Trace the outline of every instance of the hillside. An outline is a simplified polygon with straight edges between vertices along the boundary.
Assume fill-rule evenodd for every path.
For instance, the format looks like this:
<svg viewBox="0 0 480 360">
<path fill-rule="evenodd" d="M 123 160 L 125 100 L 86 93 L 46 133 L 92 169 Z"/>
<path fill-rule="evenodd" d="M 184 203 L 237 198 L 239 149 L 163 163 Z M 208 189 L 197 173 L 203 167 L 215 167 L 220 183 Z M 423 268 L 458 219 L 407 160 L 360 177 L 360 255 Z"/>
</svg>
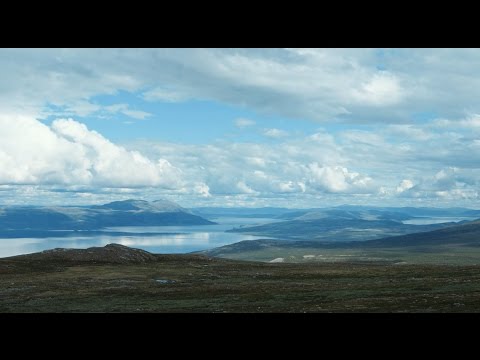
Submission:
<svg viewBox="0 0 480 360">
<path fill-rule="evenodd" d="M 91 230 L 117 226 L 155 226 L 178 225 L 207 225 L 215 223 L 196 215 L 172 202 L 161 200 L 150 202 L 139 200 L 114 201 L 110 204 L 81 207 L 49 207 L 15 206 L 0 208 L 0 231 L 12 231 L 19 230 L 23 231 L 46 230 Z"/>
<path fill-rule="evenodd" d="M 425 232 L 411 234 L 368 241 L 364 242 L 362 246 L 374 247 L 379 246 L 408 246 L 429 245 L 452 244 L 457 244 L 475 246 L 480 246 L 480 220 L 473 221 L 451 226 L 441 229 Z"/>
<path fill-rule="evenodd" d="M 361 241 L 432 230 L 449 226 L 455 223 L 448 223 L 425 225 L 411 225 L 402 223 L 402 220 L 412 219 L 409 215 L 395 212 L 378 210 L 351 210 L 329 209 L 327 210 L 299 211 L 289 214 L 284 214 L 283 217 L 289 217 L 294 219 L 255 226 L 245 226 L 229 230 L 233 232 L 238 232 L 281 239 L 294 240 L 323 241 Z"/>
<path fill-rule="evenodd" d="M 60 250 L 0 259 L 0 313 L 21 312 L 180 312 L 246 312 L 250 313 L 281 312 L 480 312 L 480 272 L 478 266 L 390 265 L 384 262 L 364 263 L 349 262 L 344 263 L 272 264 L 256 262 L 233 261 L 196 255 L 156 255 L 115 245 L 109 245 L 104 248 L 93 248 L 85 250 Z"/>
<path fill-rule="evenodd" d="M 393 264 L 401 263 L 430 264 L 473 265 L 480 264 L 480 219 L 431 231 L 365 241 L 333 242 L 278 240 L 268 239 L 245 241 L 202 252 L 212 256 L 243 260 L 270 261 L 281 258 L 283 262 L 346 262 L 350 261 L 371 262 L 381 261 Z"/>
</svg>

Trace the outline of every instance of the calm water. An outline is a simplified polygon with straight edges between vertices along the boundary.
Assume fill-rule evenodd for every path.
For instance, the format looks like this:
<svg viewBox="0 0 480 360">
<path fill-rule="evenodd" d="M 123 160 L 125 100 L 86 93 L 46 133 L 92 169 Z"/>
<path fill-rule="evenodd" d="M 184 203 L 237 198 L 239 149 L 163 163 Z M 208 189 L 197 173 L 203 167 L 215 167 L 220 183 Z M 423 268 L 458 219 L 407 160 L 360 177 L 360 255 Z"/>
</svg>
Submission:
<svg viewBox="0 0 480 360">
<path fill-rule="evenodd" d="M 252 240 L 262 238 L 269 238 L 235 233 L 225 233 L 225 231 L 243 225 L 264 223 L 278 221 L 277 219 L 263 218 L 240 218 L 225 217 L 208 219 L 214 221 L 219 225 L 189 226 L 130 227 L 114 227 L 104 229 L 109 231 L 128 232 L 133 234 L 128 236 L 101 235 L 97 236 L 56 237 L 40 238 L 30 238 L 0 239 L 0 257 L 4 257 L 30 253 L 56 248 L 86 248 L 94 246 L 104 246 L 110 243 L 116 243 L 145 250 L 154 253 L 184 253 L 208 249 L 246 240 Z M 160 232 L 160 235 L 148 236 L 139 236 L 134 233 L 150 233 Z"/>
<path fill-rule="evenodd" d="M 477 219 L 474 217 L 425 217 L 423 218 L 419 218 L 407 220 L 403 221 L 404 224 L 419 225 L 423 225 L 434 224 L 450 222 L 458 222 L 464 220 L 466 220 L 471 221 Z"/>
<path fill-rule="evenodd" d="M 249 235 L 238 233 L 225 233 L 225 231 L 242 225 L 257 224 L 280 221 L 272 218 L 247 218 L 223 217 L 209 219 L 220 224 L 217 225 L 195 226 L 170 226 L 148 227 L 112 227 L 103 230 L 114 232 L 127 232 L 133 234 L 128 236 L 103 235 L 93 236 L 31 238 L 0 239 L 0 257 L 4 257 L 36 252 L 56 248 L 86 248 L 94 246 L 104 246 L 110 243 L 117 243 L 128 246 L 143 249 L 153 253 L 184 253 L 208 249 L 234 243 L 245 240 L 264 239 L 269 237 Z M 456 222 L 464 220 L 474 220 L 474 218 L 456 217 L 426 217 L 403 221 L 407 224 L 422 225 L 449 222 Z M 136 235 L 140 233 L 163 233 L 152 236 Z"/>
</svg>

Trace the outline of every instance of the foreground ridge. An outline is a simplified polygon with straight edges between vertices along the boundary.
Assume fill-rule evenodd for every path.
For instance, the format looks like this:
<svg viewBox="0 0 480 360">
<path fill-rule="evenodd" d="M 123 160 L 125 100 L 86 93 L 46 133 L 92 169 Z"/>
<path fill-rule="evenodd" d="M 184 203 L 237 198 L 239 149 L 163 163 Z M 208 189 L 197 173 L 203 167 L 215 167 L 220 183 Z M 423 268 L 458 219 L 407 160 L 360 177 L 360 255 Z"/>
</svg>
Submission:
<svg viewBox="0 0 480 360">
<path fill-rule="evenodd" d="M 42 252 L 12 257 L 9 259 L 16 259 L 26 261 L 30 260 L 35 261 L 63 261 L 67 263 L 111 263 L 116 264 L 139 263 L 145 263 L 154 261 L 158 261 L 155 255 L 144 250 L 132 248 L 118 244 L 109 244 L 104 247 L 92 247 L 85 249 L 75 249 L 57 248 L 50 250 L 46 250 Z"/>
</svg>

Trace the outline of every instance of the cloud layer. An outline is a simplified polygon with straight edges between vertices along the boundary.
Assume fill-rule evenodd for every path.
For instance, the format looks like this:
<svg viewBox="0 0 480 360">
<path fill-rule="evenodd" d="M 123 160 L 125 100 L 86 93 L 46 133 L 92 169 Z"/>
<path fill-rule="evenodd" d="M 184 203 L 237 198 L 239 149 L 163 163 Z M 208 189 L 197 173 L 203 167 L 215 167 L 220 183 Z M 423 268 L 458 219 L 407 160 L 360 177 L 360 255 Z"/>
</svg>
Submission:
<svg viewBox="0 0 480 360">
<path fill-rule="evenodd" d="M 476 207 L 480 185 L 480 170 L 478 163 L 480 148 L 480 128 L 475 117 L 457 121 L 463 123 L 464 127 L 457 127 L 454 121 L 432 121 L 417 125 L 390 125 L 376 126 L 375 131 L 359 130 L 345 130 L 332 134 L 320 129 L 313 134 L 288 136 L 279 139 L 274 143 L 240 143 L 220 142 L 208 145 L 183 145 L 171 143 L 139 142 L 129 144 L 129 148 L 134 148 L 153 158 L 161 155 L 180 168 L 185 177 L 204 184 L 208 191 L 205 196 L 235 196 L 258 203 L 268 203 L 273 198 L 290 205 L 350 203 L 376 203 L 380 205 L 416 204 L 440 206 L 460 204 Z"/>
<path fill-rule="evenodd" d="M 70 196 L 87 201 L 102 201 L 113 196 L 168 197 L 221 205 L 254 205 L 321 206 L 334 203 L 425 204 L 476 206 L 480 186 L 480 104 L 476 96 L 480 91 L 480 50 L 475 49 L 106 49 L 0 49 L 0 198 L 13 202 L 16 198 Z M 245 140 L 249 132 L 261 139 L 258 143 L 237 141 L 234 136 L 208 144 L 186 144 L 146 141 L 116 144 L 77 120 L 83 116 L 123 115 L 133 120 L 162 121 L 141 107 L 155 102 L 180 103 L 191 100 L 209 100 L 278 116 L 285 120 L 308 120 L 322 126 L 312 133 L 302 133 L 289 126 L 288 131 L 272 123 L 264 125 L 254 116 L 226 119 Z M 122 91 L 135 95 L 138 102 L 134 106 L 123 101 L 107 105 L 94 100 L 99 95 L 117 94 Z M 49 114 L 57 118 L 50 126 L 42 122 Z"/>
<path fill-rule="evenodd" d="M 91 99 L 99 94 L 113 94 L 121 90 L 140 93 L 142 98 L 148 101 L 180 102 L 192 99 L 207 99 L 247 107 L 261 112 L 296 118 L 323 122 L 327 121 L 409 123 L 415 122 L 415 116 L 433 112 L 439 117 L 454 119 L 462 118 L 469 114 L 480 113 L 480 107 L 476 95 L 480 90 L 479 58 L 480 50 L 474 49 L 228 49 L 1 49 L 0 54 L 0 105 L 4 112 L 38 115 L 50 113 L 46 105 L 61 107 L 66 115 L 87 115 L 102 110 L 102 106 Z M 143 118 L 149 114 L 139 109 L 132 110 L 124 108 L 124 112 L 135 118 Z"/>
<path fill-rule="evenodd" d="M 444 206 L 453 204 L 475 207 L 479 198 L 480 176 L 478 161 L 480 150 L 480 122 L 476 116 L 454 121 L 445 119 L 432 121 L 417 125 L 385 125 L 375 127 L 375 132 L 364 130 L 342 130 L 333 134 L 321 129 L 311 134 L 297 134 L 276 138 L 274 142 L 261 143 L 220 141 L 210 144 L 184 144 L 164 142 L 136 141 L 121 146 L 113 143 L 100 134 L 71 119 L 58 119 L 49 126 L 28 116 L 0 116 L 0 132 L 3 136 L 0 145 L 0 198 L 5 202 L 26 201 L 43 198 L 49 201 L 100 202 L 115 198 L 146 197 L 166 197 L 188 205 L 262 206 L 273 205 L 296 207 L 321 206 L 349 203 L 387 205 L 425 205 Z"/>
</svg>

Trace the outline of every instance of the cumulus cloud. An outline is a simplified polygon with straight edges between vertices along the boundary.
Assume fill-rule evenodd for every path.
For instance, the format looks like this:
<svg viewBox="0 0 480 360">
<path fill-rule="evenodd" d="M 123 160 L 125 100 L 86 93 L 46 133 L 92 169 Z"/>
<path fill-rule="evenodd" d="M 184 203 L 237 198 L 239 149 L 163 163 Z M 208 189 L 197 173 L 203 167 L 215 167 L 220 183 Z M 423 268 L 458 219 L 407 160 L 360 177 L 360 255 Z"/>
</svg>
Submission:
<svg viewBox="0 0 480 360">
<path fill-rule="evenodd" d="M 446 167 L 433 174 L 426 175 L 416 184 L 411 183 L 405 184 L 404 188 L 399 196 L 409 198 L 419 198 L 445 200 L 474 200 L 478 199 L 478 194 L 480 169 L 461 169 L 453 167 Z"/>
<path fill-rule="evenodd" d="M 232 192 L 235 193 L 235 190 L 239 191 L 240 193 L 247 194 L 255 194 L 256 192 L 243 181 L 239 181 L 236 185 Z"/>
<path fill-rule="evenodd" d="M 151 161 L 137 151 L 130 151 L 109 141 L 97 132 L 89 130 L 85 125 L 70 119 L 57 120 L 48 126 L 31 117 L 19 116 L 0 116 L 0 131 L 2 138 L 0 145 L 0 184 L 52 184 L 75 185 L 90 185 L 104 187 L 138 187 L 147 186 L 174 187 L 180 182 L 181 172 L 166 160 L 161 158 L 156 161 Z"/>
<path fill-rule="evenodd" d="M 335 134 L 320 130 L 312 134 L 292 134 L 273 143 L 245 143 L 225 142 L 205 145 L 199 144 L 183 144 L 140 141 L 121 146 L 113 143 L 97 132 L 90 130 L 83 124 L 70 119 L 56 120 L 50 126 L 27 116 L 1 115 L 0 120 L 0 180 L 2 199 L 8 194 L 16 194 L 25 199 L 44 196 L 54 199 L 60 195 L 81 201 L 106 199 L 110 196 L 121 197 L 166 197 L 176 201 L 207 201 L 211 204 L 249 204 L 266 205 L 274 203 L 290 206 L 309 206 L 325 196 L 324 202 L 352 203 L 367 195 L 372 202 L 381 199 L 381 204 L 397 204 L 401 201 L 477 201 L 480 182 L 480 169 L 478 165 L 479 141 L 469 128 L 456 128 L 441 126 L 434 122 L 408 126 L 406 131 L 416 134 L 430 134 L 435 141 L 419 141 L 413 136 L 394 137 L 391 132 L 404 131 L 403 124 L 392 129 L 388 124 L 374 133 L 357 130 L 340 131 Z"/>
<path fill-rule="evenodd" d="M 400 183 L 396 188 L 396 192 L 399 193 L 401 193 L 412 188 L 414 185 L 412 181 L 408 179 L 405 179 L 400 182 Z"/>
<path fill-rule="evenodd" d="M 480 183 L 480 169 L 477 156 L 480 152 L 480 141 L 470 127 L 440 126 L 433 120 L 415 125 L 391 125 L 375 126 L 375 133 L 367 128 L 346 130 L 329 133 L 324 129 L 305 135 L 294 133 L 273 143 L 235 143 L 228 142 L 206 145 L 194 145 L 152 142 L 131 144 L 132 149 L 137 148 L 152 159 L 161 155 L 181 169 L 186 178 L 199 180 L 208 185 L 212 200 L 233 201 L 229 196 L 247 196 L 258 204 L 262 201 L 290 204 L 311 204 L 326 195 L 324 202 L 333 203 L 350 203 L 368 198 L 369 203 L 377 201 L 379 205 L 412 205 L 416 201 L 423 206 L 429 205 L 447 205 L 452 199 L 466 206 L 474 206 Z"/>
<path fill-rule="evenodd" d="M 205 198 L 211 197 L 210 190 L 208 185 L 204 183 L 202 183 L 194 185 L 194 191 L 202 197 L 207 197 Z"/>
<path fill-rule="evenodd" d="M 165 196 L 181 196 L 228 203 L 269 202 L 274 196 L 288 204 L 299 199 L 346 199 L 350 202 L 364 195 L 380 195 L 383 201 L 436 201 L 456 199 L 474 201 L 479 198 L 480 108 L 476 94 L 480 91 L 479 49 L 94 49 L 1 49 L 0 54 L 0 135 L 0 191 L 30 197 L 34 194 L 61 194 L 56 185 L 74 196 L 90 197 L 92 192 L 111 191 L 117 194 L 135 191 L 135 187 L 146 187 L 142 193 L 152 195 L 151 188 L 168 189 Z M 150 115 L 141 108 L 142 101 L 178 102 L 201 99 L 236 105 L 256 112 L 280 115 L 285 118 L 323 122 L 324 128 L 308 134 L 288 133 L 276 128 L 264 129 L 263 135 L 277 139 L 266 144 L 225 142 L 206 145 L 160 143 L 118 145 L 74 120 L 57 120 L 49 126 L 34 119 L 52 115 L 67 117 L 112 114 L 121 114 L 141 120 Z M 93 100 L 99 95 L 115 95 L 120 91 L 132 92 L 141 100 L 134 108 L 120 100 L 118 104 L 103 106 Z M 240 130 L 257 125 L 252 119 L 235 119 L 234 123 Z M 348 122 L 349 126 L 335 127 L 340 120 Z"/>
<path fill-rule="evenodd" d="M 356 172 L 350 172 L 347 168 L 339 166 L 332 167 L 330 166 L 321 166 L 317 163 L 312 163 L 307 166 L 309 184 L 311 184 L 315 187 L 328 192 L 336 193 L 340 192 L 349 193 L 354 193 L 356 192 L 363 193 L 372 191 L 372 179 L 369 177 Z"/>
<path fill-rule="evenodd" d="M 235 194 L 241 194 L 263 198 L 283 198 L 289 194 L 312 196 L 316 194 L 347 194 L 377 192 L 377 186 L 369 175 L 341 166 L 344 160 L 338 153 L 341 149 L 337 144 L 325 141 L 319 136 L 308 138 L 290 138 L 276 144 L 231 143 L 213 145 L 191 145 L 168 143 L 132 143 L 131 148 L 141 149 L 142 153 L 155 157 L 161 154 L 181 169 L 186 178 L 201 181 L 208 186 L 209 194 L 213 196 L 229 196 Z"/>
</svg>

